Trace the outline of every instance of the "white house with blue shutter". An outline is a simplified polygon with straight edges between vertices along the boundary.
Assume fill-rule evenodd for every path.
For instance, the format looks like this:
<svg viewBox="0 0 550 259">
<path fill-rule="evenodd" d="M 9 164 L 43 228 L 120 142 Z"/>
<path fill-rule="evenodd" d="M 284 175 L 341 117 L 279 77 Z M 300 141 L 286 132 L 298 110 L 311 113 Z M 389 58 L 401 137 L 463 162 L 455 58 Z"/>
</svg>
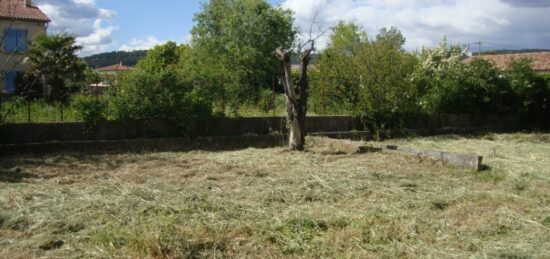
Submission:
<svg viewBox="0 0 550 259">
<path fill-rule="evenodd" d="M 1 38 L 0 55 L 0 90 L 2 94 L 11 94 L 15 89 L 15 79 L 19 73 L 25 72 L 27 66 L 25 59 L 25 54 L 29 46 L 29 42 L 37 36 L 46 33 L 47 26 L 50 20 L 39 8 L 32 3 L 32 0 L 0 0 L 0 34 Z"/>
</svg>

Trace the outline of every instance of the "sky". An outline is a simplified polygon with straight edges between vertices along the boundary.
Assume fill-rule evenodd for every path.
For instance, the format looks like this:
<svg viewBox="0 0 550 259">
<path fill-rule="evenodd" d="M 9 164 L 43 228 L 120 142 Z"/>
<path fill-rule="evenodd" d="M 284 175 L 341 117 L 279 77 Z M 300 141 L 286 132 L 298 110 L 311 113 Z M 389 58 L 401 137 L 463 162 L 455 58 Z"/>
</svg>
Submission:
<svg viewBox="0 0 550 259">
<path fill-rule="evenodd" d="M 450 43 L 459 42 L 477 51 L 478 46 L 474 42 L 481 42 L 481 50 L 535 48 L 550 49 L 550 0 L 269 0 L 270 3 L 292 10 L 295 14 L 295 26 L 308 33 L 314 19 L 313 35 L 333 27 L 339 21 L 352 21 L 359 25 L 373 38 L 381 28 L 393 26 L 399 28 L 407 39 L 405 47 L 408 51 L 426 47 L 432 47 L 440 42 L 445 35 Z M 109 51 L 147 49 L 170 40 L 180 43 L 188 43 L 193 25 L 193 14 L 201 10 L 201 1 L 197 0 L 33 0 L 52 20 L 49 26 L 49 32 L 68 32 L 77 36 L 77 42 L 85 47 L 80 54 L 84 56 Z M 319 40 L 320 49 L 327 44 L 327 35 Z"/>
</svg>

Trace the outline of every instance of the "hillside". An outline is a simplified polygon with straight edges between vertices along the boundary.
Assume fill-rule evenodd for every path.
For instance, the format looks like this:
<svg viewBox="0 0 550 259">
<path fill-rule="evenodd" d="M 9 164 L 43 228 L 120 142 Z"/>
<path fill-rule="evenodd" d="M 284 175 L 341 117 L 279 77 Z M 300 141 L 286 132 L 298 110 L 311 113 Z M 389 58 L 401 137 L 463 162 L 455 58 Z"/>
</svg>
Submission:
<svg viewBox="0 0 550 259">
<path fill-rule="evenodd" d="M 146 50 L 139 50 L 135 51 L 128 52 L 124 51 L 116 51 L 98 54 L 86 57 L 84 59 L 90 67 L 95 68 L 117 64 L 121 62 L 125 65 L 130 66 L 135 66 L 139 60 L 145 56 L 147 52 Z"/>
</svg>

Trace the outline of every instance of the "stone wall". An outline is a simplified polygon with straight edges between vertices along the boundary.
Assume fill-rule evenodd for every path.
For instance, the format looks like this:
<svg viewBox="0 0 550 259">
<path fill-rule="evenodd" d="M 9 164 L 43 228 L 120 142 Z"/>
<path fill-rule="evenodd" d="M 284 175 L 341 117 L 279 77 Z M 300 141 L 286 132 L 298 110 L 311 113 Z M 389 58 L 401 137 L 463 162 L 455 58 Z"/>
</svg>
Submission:
<svg viewBox="0 0 550 259">
<path fill-rule="evenodd" d="M 179 125 L 162 121 L 136 121 L 126 122 L 118 121 L 101 123 L 95 127 L 91 128 L 84 123 L 54 123 L 32 124 L 10 124 L 0 125 L 0 145 L 5 144 L 39 143 L 50 142 L 115 140 L 176 138 L 186 137 L 193 138 L 208 136 L 231 136 L 286 134 L 285 118 L 281 117 L 258 117 L 256 118 L 231 118 L 215 119 L 207 121 L 200 121 L 189 124 Z M 466 129 L 471 128 L 484 128 L 492 130 L 512 130 L 525 129 L 518 116 L 498 115 L 440 115 L 406 122 L 405 128 L 426 132 L 430 132 L 437 129 L 452 128 Z M 308 133 L 361 131 L 365 129 L 359 120 L 349 116 L 316 116 L 307 118 L 306 126 Z"/>
</svg>

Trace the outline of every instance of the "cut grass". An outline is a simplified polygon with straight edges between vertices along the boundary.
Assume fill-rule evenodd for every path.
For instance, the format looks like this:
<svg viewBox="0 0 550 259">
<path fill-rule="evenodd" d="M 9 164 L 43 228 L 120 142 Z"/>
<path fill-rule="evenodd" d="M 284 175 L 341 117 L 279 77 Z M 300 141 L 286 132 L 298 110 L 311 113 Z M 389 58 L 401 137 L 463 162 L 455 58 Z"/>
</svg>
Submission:
<svg viewBox="0 0 550 259">
<path fill-rule="evenodd" d="M 452 136 L 391 141 L 408 146 L 477 153 L 485 156 L 486 171 L 478 172 L 465 171 L 428 160 L 386 153 L 373 153 L 358 155 L 343 155 L 314 152 L 294 153 L 279 149 L 251 149 L 227 152 L 203 152 L 107 155 L 100 156 L 68 155 L 6 159 L 0 160 L 0 258 L 65 257 L 185 258 L 206 257 L 410 257 L 473 257 L 534 258 L 547 256 L 550 245 L 550 146 L 544 140 L 548 135 L 491 135 L 492 141 L 483 138 L 473 139 Z"/>
</svg>

